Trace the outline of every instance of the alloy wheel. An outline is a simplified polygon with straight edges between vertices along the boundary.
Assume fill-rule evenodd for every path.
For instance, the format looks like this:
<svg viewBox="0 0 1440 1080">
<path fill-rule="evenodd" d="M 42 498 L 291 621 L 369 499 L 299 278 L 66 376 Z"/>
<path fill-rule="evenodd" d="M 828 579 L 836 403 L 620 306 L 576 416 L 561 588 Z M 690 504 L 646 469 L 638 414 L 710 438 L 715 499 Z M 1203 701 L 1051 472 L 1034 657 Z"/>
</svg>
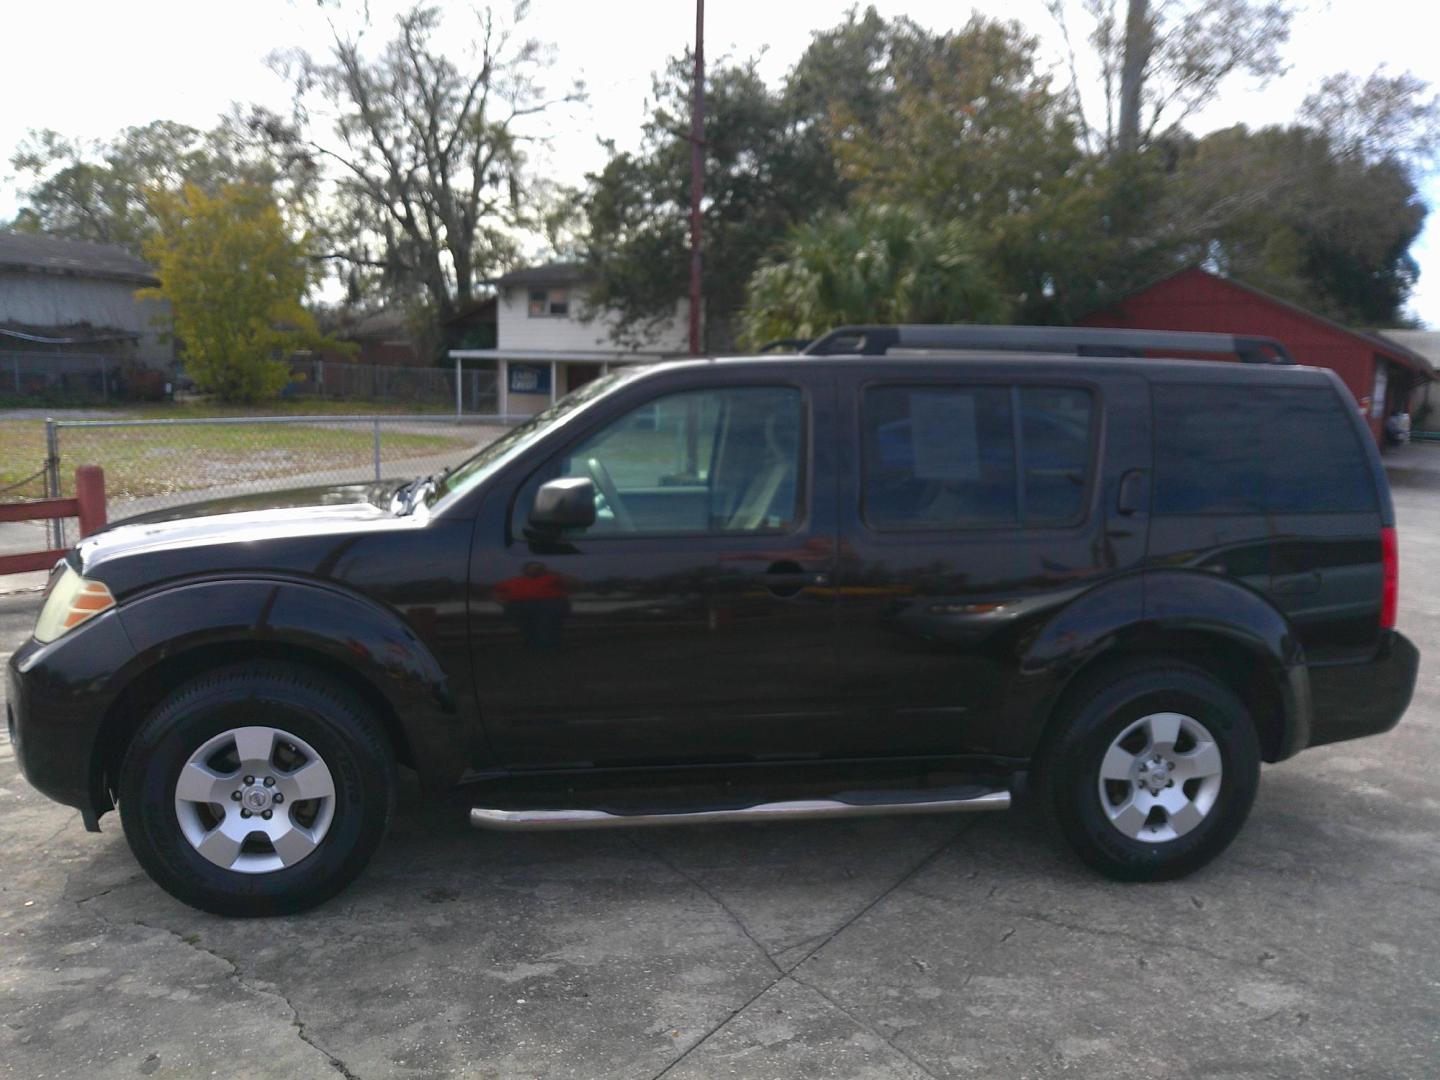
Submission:
<svg viewBox="0 0 1440 1080">
<path fill-rule="evenodd" d="M 334 820 L 336 787 L 328 765 L 308 743 L 285 731 L 267 726 L 248 726 L 225 731 L 200 745 L 181 769 L 175 788 L 175 810 L 183 835 L 198 853 L 218 867 L 239 873 L 264 874 L 294 866 L 317 849 Z"/>
<path fill-rule="evenodd" d="M 1100 765 L 1098 787 L 1101 805 L 1110 823 L 1128 838 L 1149 843 L 1164 843 L 1178 839 L 1198 827 L 1214 809 L 1221 787 L 1224 761 L 1214 738 L 1205 726 L 1192 716 L 1173 712 L 1148 714 L 1129 725 L 1113 740 Z"/>
</svg>

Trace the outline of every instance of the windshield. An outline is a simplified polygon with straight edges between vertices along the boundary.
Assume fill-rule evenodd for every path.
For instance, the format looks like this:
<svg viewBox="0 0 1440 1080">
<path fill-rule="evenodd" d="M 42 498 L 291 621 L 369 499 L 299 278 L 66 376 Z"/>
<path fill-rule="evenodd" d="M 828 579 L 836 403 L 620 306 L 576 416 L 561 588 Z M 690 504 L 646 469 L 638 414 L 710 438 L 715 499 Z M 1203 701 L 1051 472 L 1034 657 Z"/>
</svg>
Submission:
<svg viewBox="0 0 1440 1080">
<path fill-rule="evenodd" d="M 522 451 L 560 422 L 619 385 L 640 373 L 644 368 L 637 366 L 597 377 L 573 391 L 550 407 L 513 428 L 437 481 L 428 492 L 424 503 L 432 506 L 444 499 L 465 494 L 474 489 L 498 468 Z"/>
</svg>

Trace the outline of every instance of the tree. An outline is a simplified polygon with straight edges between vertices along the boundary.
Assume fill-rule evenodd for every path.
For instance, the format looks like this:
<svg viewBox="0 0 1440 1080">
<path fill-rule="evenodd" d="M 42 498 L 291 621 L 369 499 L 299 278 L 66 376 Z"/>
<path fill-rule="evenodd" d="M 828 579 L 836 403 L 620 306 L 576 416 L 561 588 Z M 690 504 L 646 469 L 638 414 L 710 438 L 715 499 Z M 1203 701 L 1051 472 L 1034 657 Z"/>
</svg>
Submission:
<svg viewBox="0 0 1440 1080">
<path fill-rule="evenodd" d="M 1170 195 L 1173 179 L 1156 155 L 1137 155 L 1109 161 L 1089 156 L 1046 185 L 1043 197 L 992 223 L 986 247 L 994 275 L 1014 301 L 1014 318 L 1020 323 L 1068 325 L 1178 267 L 1186 252 Z"/>
<path fill-rule="evenodd" d="M 533 225 L 528 206 L 524 122 L 560 104 L 581 99 L 580 87 L 549 97 L 540 79 L 548 61 L 545 50 L 534 39 L 521 39 L 487 7 L 476 14 L 479 35 L 462 61 L 451 60 L 435 42 L 443 22 L 438 8 L 416 5 L 398 18 L 395 34 L 373 57 L 366 52 L 363 34 L 347 36 L 337 30 L 328 56 L 318 60 L 302 52 L 276 62 L 295 77 L 299 107 L 296 124 L 311 152 L 336 166 L 335 200 L 328 235 L 349 239 L 326 254 L 356 270 L 380 272 L 380 283 L 391 296 L 424 303 L 437 323 L 474 299 L 478 285 L 506 267 L 515 255 L 515 233 Z M 317 110 L 327 110 L 333 139 L 316 130 Z M 516 24 L 526 15 L 524 3 L 517 5 Z"/>
<path fill-rule="evenodd" d="M 1440 146 L 1440 95 L 1430 94 L 1430 84 L 1409 72 L 1391 76 L 1381 68 L 1362 81 L 1351 72 L 1329 76 L 1304 101 L 1299 114 L 1302 122 L 1324 134 L 1336 149 L 1372 162 L 1385 159 L 1394 160 L 1414 170 L 1432 163 Z"/>
<path fill-rule="evenodd" d="M 294 145 L 294 135 L 277 115 L 256 106 L 246 110 L 237 107 L 208 132 L 164 120 L 125 129 L 111 140 L 88 142 L 70 139 L 50 130 L 31 131 L 9 160 L 29 185 L 21 194 L 23 204 L 11 227 L 17 230 L 118 245 L 138 253 L 159 226 L 148 193 L 157 190 L 175 192 L 188 182 L 213 195 L 224 184 L 240 183 L 268 188 L 298 213 L 310 205 L 318 178 L 314 162 L 307 154 L 280 150 Z"/>
<path fill-rule="evenodd" d="M 980 231 L 996 219 L 1043 198 L 1047 182 L 1062 175 L 1078 160 L 1074 128 L 1065 103 L 1050 89 L 1048 77 L 1036 69 L 1037 40 L 1013 23 L 1002 23 L 975 16 L 957 32 L 933 36 L 908 24 L 899 24 L 885 67 L 878 75 L 883 91 L 868 117 L 840 102 L 832 109 L 832 144 L 843 174 L 865 199 L 913 205 L 935 218 L 961 218 Z"/>
<path fill-rule="evenodd" d="M 784 338 L 812 339 L 840 325 L 862 323 L 951 323 L 1004 321 L 1008 305 L 967 229 L 956 221 L 936 225 L 911 209 L 881 205 L 828 215 L 792 231 L 779 255 L 761 264 L 749 284 L 743 319 L 745 337 L 751 348 Z"/>
<path fill-rule="evenodd" d="M 721 60 L 707 72 L 705 200 L 702 225 L 705 255 L 705 341 L 710 351 L 734 347 L 747 284 L 762 258 L 776 251 L 792 227 L 817 214 L 844 208 L 855 186 L 843 176 L 834 153 L 832 115 L 842 107 L 850 117 L 867 120 L 876 114 L 890 55 L 898 37 L 921 32 L 905 19 L 887 22 L 871 7 L 861 13 L 853 9 L 838 26 L 818 33 L 779 87 L 770 87 L 759 77 L 754 61 Z M 685 296 L 687 247 L 685 225 L 689 196 L 688 128 L 691 59 L 686 55 L 675 58 L 653 79 L 653 107 L 637 152 L 615 155 L 605 169 L 589 178 L 583 206 L 588 220 L 587 257 L 598 278 L 591 299 L 620 312 L 615 334 L 626 345 L 643 341 L 656 326 L 673 316 L 677 302 Z"/>
<path fill-rule="evenodd" d="M 1395 321 L 1417 278 L 1417 268 L 1408 251 L 1424 224 L 1425 208 L 1404 166 L 1392 157 L 1369 161 L 1334 144 L 1326 134 L 1303 125 L 1250 130 L 1241 125 L 1205 136 L 1184 153 L 1175 179 L 1174 204 L 1185 208 L 1185 260 L 1205 264 L 1336 319 L 1364 326 L 1385 325 Z"/>
<path fill-rule="evenodd" d="M 760 259 L 777 245 L 791 226 L 834 202 L 834 191 L 810 186 L 818 170 L 816 145 L 797 136 L 795 119 L 782 94 L 766 86 L 752 63 L 719 62 L 707 72 L 705 184 L 702 224 L 705 259 L 705 347 L 714 350 L 727 347 L 734 339 L 733 320 L 743 304 L 746 283 Z M 689 158 L 688 125 L 691 60 L 679 56 L 654 81 L 654 109 L 644 125 L 640 150 L 615 155 L 602 171 L 589 177 L 584 206 L 588 223 L 587 260 L 597 274 L 591 304 L 618 312 L 615 335 L 622 344 L 645 342 L 654 327 L 673 316 L 677 304 L 687 293 L 688 268 Z M 828 169 L 828 154 L 818 151 Z"/>
<path fill-rule="evenodd" d="M 186 184 L 179 192 L 153 191 L 150 207 L 160 226 L 143 248 L 161 282 L 158 288 L 141 290 L 138 296 L 170 302 L 176 334 L 184 346 L 186 370 L 199 386 L 229 401 L 256 401 L 275 395 L 291 377 L 284 356 L 298 347 L 336 345 L 319 335 L 313 318 L 301 303 L 311 278 L 303 243 L 292 237 L 269 190 L 255 185 L 224 185 L 213 196 L 194 184 Z"/>
<path fill-rule="evenodd" d="M 1179 129 L 1185 120 L 1209 104 L 1226 81 L 1237 75 L 1249 76 L 1261 84 L 1285 70 L 1281 50 L 1288 40 L 1294 8 L 1287 0 L 1165 0 L 1153 5 L 1146 0 L 1127 0 L 1123 17 L 1117 0 L 1082 0 L 1081 7 L 1091 26 L 1087 37 L 1100 70 L 1104 99 L 1105 127 L 1097 131 L 1087 120 L 1070 31 L 1066 0 L 1045 0 L 1062 31 L 1069 50 L 1071 104 L 1083 130 L 1107 156 L 1142 150 L 1165 132 Z"/>
</svg>

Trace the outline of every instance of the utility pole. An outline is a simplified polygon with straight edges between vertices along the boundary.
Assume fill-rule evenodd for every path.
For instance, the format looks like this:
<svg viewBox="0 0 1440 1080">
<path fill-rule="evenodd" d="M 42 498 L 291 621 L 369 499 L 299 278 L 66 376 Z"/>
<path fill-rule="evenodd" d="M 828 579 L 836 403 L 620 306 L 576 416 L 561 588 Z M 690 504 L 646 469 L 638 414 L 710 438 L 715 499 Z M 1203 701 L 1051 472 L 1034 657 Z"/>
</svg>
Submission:
<svg viewBox="0 0 1440 1080">
<path fill-rule="evenodd" d="M 694 56 L 694 80 L 692 92 L 691 144 L 690 272 L 689 285 L 689 351 L 692 356 L 698 356 L 702 353 L 701 330 L 702 290 L 702 231 L 701 204 L 703 199 L 705 154 L 704 149 L 704 112 L 705 102 L 704 79 L 704 0 L 696 0 L 696 26 Z"/>
</svg>

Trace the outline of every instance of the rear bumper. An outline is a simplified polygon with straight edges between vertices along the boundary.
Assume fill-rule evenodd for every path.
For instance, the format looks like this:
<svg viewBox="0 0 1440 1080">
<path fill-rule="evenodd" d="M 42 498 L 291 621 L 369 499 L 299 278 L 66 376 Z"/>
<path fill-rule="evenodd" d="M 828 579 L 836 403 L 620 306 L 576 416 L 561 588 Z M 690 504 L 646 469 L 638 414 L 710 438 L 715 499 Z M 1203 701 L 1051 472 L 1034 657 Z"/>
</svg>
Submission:
<svg viewBox="0 0 1440 1080">
<path fill-rule="evenodd" d="M 1309 669 L 1312 706 L 1311 734 L 1308 745 L 1312 747 L 1387 732 L 1395 726 L 1409 705 L 1415 687 L 1420 654 L 1412 642 L 1399 632 L 1391 631 L 1386 634 L 1376 655 L 1365 662 L 1322 665 L 1312 665 Z"/>
</svg>

